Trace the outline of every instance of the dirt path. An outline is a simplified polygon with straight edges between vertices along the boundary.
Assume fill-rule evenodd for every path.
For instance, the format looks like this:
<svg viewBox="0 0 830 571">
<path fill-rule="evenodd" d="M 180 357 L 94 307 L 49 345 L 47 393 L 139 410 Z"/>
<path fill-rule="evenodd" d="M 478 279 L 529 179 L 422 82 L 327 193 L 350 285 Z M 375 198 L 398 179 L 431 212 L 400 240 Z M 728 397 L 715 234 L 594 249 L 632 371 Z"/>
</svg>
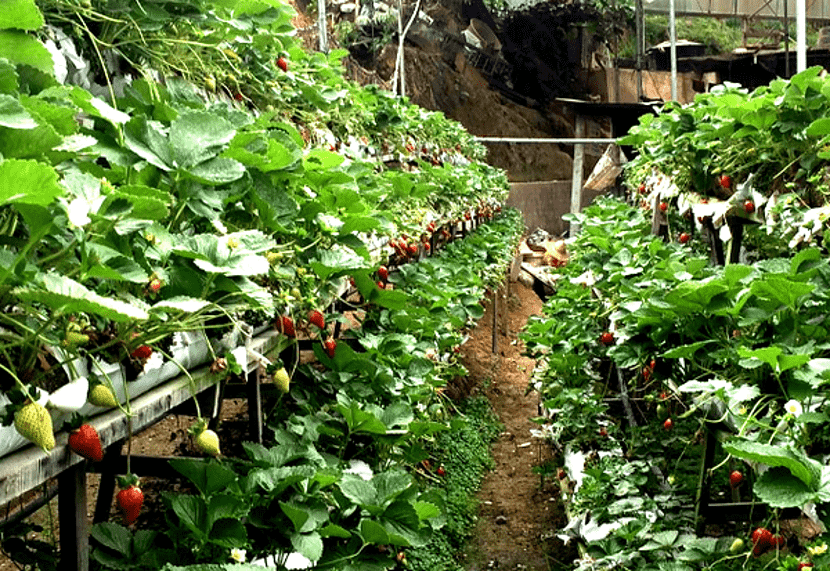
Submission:
<svg viewBox="0 0 830 571">
<path fill-rule="evenodd" d="M 504 425 L 504 431 L 493 447 L 495 469 L 486 477 L 479 495 L 480 505 L 478 526 L 469 544 L 466 567 L 470 571 L 489 569 L 503 569 L 533 571 L 567 568 L 577 555 L 553 536 L 554 531 L 565 523 L 556 485 L 548 480 L 542 485 L 540 476 L 532 472 L 533 467 L 549 458 L 549 454 L 529 432 L 537 426 L 530 419 L 538 414 L 538 395 L 534 392 L 526 393 L 535 362 L 521 354 L 522 347 L 516 336 L 531 315 L 542 313 L 542 302 L 532 290 L 519 283 L 512 283 L 508 304 L 508 337 L 503 334 L 503 302 L 499 300 L 498 353 L 492 353 L 492 304 L 488 303 L 485 314 L 462 350 L 472 383 L 478 381 Z"/>
</svg>

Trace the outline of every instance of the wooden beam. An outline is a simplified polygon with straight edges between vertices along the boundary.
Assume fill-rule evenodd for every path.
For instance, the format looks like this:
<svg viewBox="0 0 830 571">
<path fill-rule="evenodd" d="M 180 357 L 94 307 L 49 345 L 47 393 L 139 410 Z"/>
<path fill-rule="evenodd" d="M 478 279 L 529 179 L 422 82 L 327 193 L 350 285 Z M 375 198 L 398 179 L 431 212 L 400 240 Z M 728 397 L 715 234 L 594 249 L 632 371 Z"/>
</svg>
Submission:
<svg viewBox="0 0 830 571">
<path fill-rule="evenodd" d="M 173 456 L 155 456 L 130 454 L 130 471 L 140 477 L 149 476 L 167 479 L 176 479 L 185 477 L 170 465 L 170 461 L 176 459 L 189 459 L 207 462 L 207 458 L 197 457 Z M 93 471 L 99 471 L 103 474 L 112 475 L 127 474 L 127 455 L 117 454 L 112 456 L 108 456 L 103 466 L 91 464 L 89 468 Z M 107 499 L 107 504 L 112 502 L 112 492 Z"/>
<path fill-rule="evenodd" d="M 60 532 L 60 562 L 58 567 L 59 571 L 86 571 L 89 567 L 89 527 L 87 522 L 86 467 L 85 462 L 75 464 L 62 472 L 59 477 L 58 504 Z"/>
</svg>

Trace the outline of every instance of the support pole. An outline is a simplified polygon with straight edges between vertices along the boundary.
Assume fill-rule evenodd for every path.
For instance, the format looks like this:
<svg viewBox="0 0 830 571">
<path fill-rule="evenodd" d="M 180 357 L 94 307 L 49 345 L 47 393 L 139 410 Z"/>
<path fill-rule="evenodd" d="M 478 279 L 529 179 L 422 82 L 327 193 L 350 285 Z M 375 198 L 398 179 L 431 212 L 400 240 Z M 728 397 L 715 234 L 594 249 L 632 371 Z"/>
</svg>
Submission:
<svg viewBox="0 0 830 571">
<path fill-rule="evenodd" d="M 492 307 L 493 311 L 492 324 L 492 352 L 493 354 L 497 353 L 498 349 L 498 329 L 497 325 L 498 311 L 498 288 L 495 288 L 492 293 Z"/>
<path fill-rule="evenodd" d="M 806 43 L 806 0 L 796 0 L 796 16 L 797 38 L 797 72 L 805 71 L 807 66 Z"/>
<path fill-rule="evenodd" d="M 262 374 L 264 373 L 263 369 L 260 365 L 255 372 L 246 374 L 246 389 L 248 406 L 249 422 L 249 435 L 254 442 L 261 444 L 263 443 L 264 429 L 263 430 L 264 421 L 262 407 L 262 399 L 260 385 Z"/>
<path fill-rule="evenodd" d="M 671 101 L 677 101 L 677 48 L 676 25 L 676 15 L 675 0 L 670 0 L 669 5 L 670 48 L 671 72 Z"/>
<path fill-rule="evenodd" d="M 783 4 L 784 18 L 784 32 L 785 54 L 785 79 L 789 79 L 791 74 L 790 65 L 789 19 L 788 12 L 788 8 L 789 0 L 785 0 Z"/>
<path fill-rule="evenodd" d="M 583 177 L 584 145 L 582 143 L 576 143 L 574 149 L 574 154 L 572 170 L 571 206 L 570 211 L 573 215 L 581 211 Z M 584 116 L 578 114 L 576 117 L 575 136 L 577 139 L 584 137 L 586 128 Z M 573 237 L 579 233 L 579 226 L 576 222 L 571 222 L 570 227 L 570 236 Z"/>
<path fill-rule="evenodd" d="M 328 53 L 327 25 L 326 0 L 318 0 L 318 35 L 319 41 L 318 46 L 320 51 L 324 53 Z"/>
<path fill-rule="evenodd" d="M 60 571 L 89 571 L 89 555 L 88 542 L 89 532 L 87 522 L 86 469 L 86 462 L 80 462 L 63 471 L 58 477 L 58 500 L 60 535 Z"/>
<path fill-rule="evenodd" d="M 644 13 L 643 0 L 636 0 L 635 5 L 636 37 L 636 47 L 635 66 L 637 73 L 636 87 L 637 99 L 638 102 L 643 100 L 643 87 L 642 72 L 644 65 L 645 37 L 644 22 Z"/>
</svg>

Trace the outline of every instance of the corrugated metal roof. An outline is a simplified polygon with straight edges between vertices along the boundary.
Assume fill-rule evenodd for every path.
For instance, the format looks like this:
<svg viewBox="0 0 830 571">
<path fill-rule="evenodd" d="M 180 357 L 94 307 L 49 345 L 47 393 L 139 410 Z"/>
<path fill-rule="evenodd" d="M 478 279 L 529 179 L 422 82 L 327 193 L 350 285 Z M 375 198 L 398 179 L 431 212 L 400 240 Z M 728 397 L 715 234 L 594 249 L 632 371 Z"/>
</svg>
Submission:
<svg viewBox="0 0 830 571">
<path fill-rule="evenodd" d="M 677 15 L 725 17 L 747 17 L 769 19 L 779 19 L 784 17 L 785 2 L 787 2 L 787 13 L 790 18 L 795 18 L 796 12 L 796 0 L 675 0 L 675 10 Z M 807 20 L 830 20 L 830 2 L 826 0 L 806 0 Z M 667 14 L 669 10 L 669 0 L 644 0 L 643 4 L 646 12 Z"/>
</svg>

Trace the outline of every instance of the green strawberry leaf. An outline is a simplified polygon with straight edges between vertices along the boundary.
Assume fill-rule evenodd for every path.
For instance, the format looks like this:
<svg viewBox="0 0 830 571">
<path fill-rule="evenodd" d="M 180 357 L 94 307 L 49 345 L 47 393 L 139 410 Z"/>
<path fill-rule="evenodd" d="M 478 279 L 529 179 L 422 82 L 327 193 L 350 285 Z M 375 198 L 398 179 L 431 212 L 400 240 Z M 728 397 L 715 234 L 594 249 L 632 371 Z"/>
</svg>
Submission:
<svg viewBox="0 0 830 571">
<path fill-rule="evenodd" d="M 367 519 L 363 519 L 360 524 L 360 534 L 364 542 L 369 544 L 382 545 L 389 544 L 389 536 L 385 528 L 380 524 L 373 520 Z"/>
<path fill-rule="evenodd" d="M 125 554 L 131 554 L 132 535 L 129 529 L 117 524 L 109 522 L 102 522 L 92 526 L 90 533 L 91 537 L 100 544 L 118 553 Z"/>
<path fill-rule="evenodd" d="M 16 64 L 25 64 L 50 75 L 54 75 L 54 65 L 51 54 L 39 40 L 23 31 L 6 29 L 0 31 L 0 59 L 4 58 L 9 61 Z"/>
<path fill-rule="evenodd" d="M 65 195 L 65 189 L 58 184 L 58 176 L 55 170 L 46 164 L 31 160 L 24 160 L 11 159 L 0 161 L 0 204 L 19 203 L 43 206 L 48 206 L 59 196 Z"/>
<path fill-rule="evenodd" d="M 181 115 L 171 123 L 169 136 L 171 152 L 176 165 L 187 170 L 216 157 L 233 138 L 236 133 L 235 127 L 225 119 L 216 114 L 205 111 L 189 111 Z M 237 163 L 228 159 L 227 162 Z"/>
<path fill-rule="evenodd" d="M 796 477 L 786 467 L 773 467 L 762 474 L 756 481 L 753 487 L 753 491 L 761 501 L 773 508 L 803 507 L 807 503 L 815 500 L 816 492 L 800 478 Z"/>
<path fill-rule="evenodd" d="M 724 450 L 735 457 L 754 462 L 758 462 L 773 467 L 784 467 L 795 477 L 799 479 L 805 486 L 812 488 L 817 487 L 821 471 L 816 462 L 808 457 L 801 451 L 777 445 L 766 444 L 744 440 L 733 439 L 723 444 Z"/>
<path fill-rule="evenodd" d="M 34 129 L 39 124 L 21 103 L 18 99 L 9 95 L 2 94 L 0 97 L 0 126 L 12 129 Z"/>
<path fill-rule="evenodd" d="M 322 539 L 318 532 L 303 534 L 292 534 L 290 540 L 293 548 L 312 562 L 318 561 L 322 556 L 324 547 Z"/>
<path fill-rule="evenodd" d="M 21 287 L 13 290 L 13 294 L 23 301 L 45 305 L 58 312 L 81 313 L 95 314 L 117 322 L 127 322 L 135 320 L 145 320 L 149 317 L 146 311 L 132 304 L 99 295 L 77 282 L 66 277 L 50 273 L 39 276 L 30 286 Z"/>
<path fill-rule="evenodd" d="M 3 0 L 0 12 L 0 30 L 10 29 L 27 30 L 36 30 L 40 28 L 44 25 L 44 20 L 43 16 L 33 0 Z"/>
</svg>

